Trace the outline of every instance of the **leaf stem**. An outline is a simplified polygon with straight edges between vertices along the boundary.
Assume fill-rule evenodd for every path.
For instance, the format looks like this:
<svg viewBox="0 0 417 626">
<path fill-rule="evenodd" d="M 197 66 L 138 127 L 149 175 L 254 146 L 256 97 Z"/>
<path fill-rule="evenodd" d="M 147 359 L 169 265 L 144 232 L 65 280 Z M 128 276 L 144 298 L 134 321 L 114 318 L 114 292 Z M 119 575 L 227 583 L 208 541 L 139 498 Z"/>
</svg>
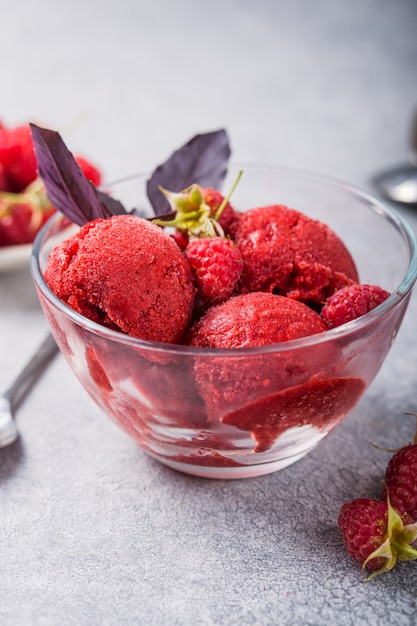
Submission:
<svg viewBox="0 0 417 626">
<path fill-rule="evenodd" d="M 220 206 L 217 210 L 213 219 L 216 221 L 218 221 L 225 207 L 229 201 L 238 184 L 243 173 L 243 172 L 244 171 L 240 170 L 233 185 L 228 194 L 223 200 Z"/>
</svg>

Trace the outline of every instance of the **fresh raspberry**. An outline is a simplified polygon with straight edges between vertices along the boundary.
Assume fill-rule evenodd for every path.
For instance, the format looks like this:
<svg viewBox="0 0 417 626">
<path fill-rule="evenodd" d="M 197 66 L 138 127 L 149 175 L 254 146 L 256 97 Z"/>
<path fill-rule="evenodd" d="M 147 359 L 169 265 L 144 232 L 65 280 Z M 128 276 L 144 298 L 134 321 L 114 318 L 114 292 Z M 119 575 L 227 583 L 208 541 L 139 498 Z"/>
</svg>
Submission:
<svg viewBox="0 0 417 626">
<path fill-rule="evenodd" d="M 185 250 L 189 242 L 189 238 L 186 232 L 183 232 L 179 230 L 176 230 L 175 232 L 171 234 L 171 236 L 177 244 L 181 250 Z"/>
<path fill-rule="evenodd" d="M 410 546 L 417 540 L 417 524 L 413 524 L 412 519 L 406 513 L 401 515 L 392 507 L 390 503 L 368 498 L 359 498 L 342 506 L 338 520 L 338 525 L 342 532 L 344 544 L 349 555 L 355 559 L 365 567 L 374 572 L 368 579 L 384 572 L 390 571 L 395 565 L 397 561 L 417 559 L 417 551 Z"/>
<path fill-rule="evenodd" d="M 209 208 L 209 218 L 214 219 L 216 218 L 216 214 L 224 201 L 224 196 L 217 190 L 210 188 L 199 187 L 202 197 L 201 203 Z M 229 201 L 224 206 L 217 221 L 225 235 L 228 236 L 232 233 L 234 224 L 237 223 L 239 214 L 235 211 Z M 188 242 L 188 232 L 178 229 L 172 235 L 177 242 L 180 248 L 184 250 Z"/>
<path fill-rule="evenodd" d="M 389 462 L 387 468 L 385 478 L 385 487 L 382 498 L 386 499 L 388 492 L 391 504 L 401 513 L 407 513 L 417 523 L 417 431 L 415 432 L 413 443 L 405 446 L 396 452 Z"/>
<path fill-rule="evenodd" d="M 391 458 L 386 471 L 385 482 L 386 488 L 383 494 L 385 498 L 388 490 L 391 503 L 400 513 L 407 513 L 417 523 L 417 445 L 413 444 L 404 447 L 400 450 Z"/>
<path fill-rule="evenodd" d="M 37 161 L 31 131 L 29 124 L 23 124 L 12 128 L 8 128 L 4 125 L 0 123 L 0 189 L 11 192 L 18 193 L 23 192 L 37 177 Z M 75 159 L 83 171 L 85 175 L 94 185 L 99 186 L 101 183 L 101 174 L 97 168 L 89 161 L 81 156 L 75 156 Z"/>
<path fill-rule="evenodd" d="M 6 160 L 7 152 L 7 145 L 8 137 L 7 130 L 3 123 L 0 120 L 0 191 L 12 191 L 7 176 Z"/>
<path fill-rule="evenodd" d="M 36 178 L 24 191 L 15 193 L 5 190 L 0 190 L 0 246 L 5 246 L 32 243 L 41 227 L 55 211 L 47 197 L 45 188 L 40 178 Z M 75 157 L 85 175 L 97 186 L 101 181 L 101 173 L 86 160 Z M 1 183 L 1 165 L 0 167 L 0 185 Z"/>
<path fill-rule="evenodd" d="M 29 202 L 25 202 L 22 195 L 22 201 L 17 203 L 10 204 L 6 203 L 0 198 L 0 246 L 5 246 L 32 243 L 37 233 L 43 225 L 56 210 L 49 204 L 44 207 L 41 207 Z M 11 194 L 17 196 L 19 194 Z"/>
<path fill-rule="evenodd" d="M 390 293 L 376 285 L 358 284 L 354 284 L 338 290 L 332 295 L 326 299 L 325 303 L 320 313 L 330 327 L 336 327 L 346 323 L 364 315 L 376 307 L 389 297 Z"/>
<path fill-rule="evenodd" d="M 201 237 L 211 237 L 228 235 L 239 218 L 239 214 L 234 210 L 229 201 L 230 193 L 227 198 L 215 189 L 202 187 L 196 183 L 179 192 L 172 192 L 160 186 L 160 191 L 164 194 L 173 212 L 172 219 L 160 218 L 153 219 L 154 223 L 166 227 L 172 227 L 188 236 Z M 240 177 L 239 176 L 232 190 L 232 192 Z"/>
<path fill-rule="evenodd" d="M 37 176 L 37 163 L 31 131 L 29 124 L 24 124 L 10 129 L 0 122 L 0 246 L 32 243 L 38 231 L 55 210 L 47 198 L 46 191 L 42 181 Z M 88 179 L 96 186 L 101 185 L 101 173 L 91 162 L 81 156 L 75 156 L 75 159 Z"/>
<path fill-rule="evenodd" d="M 223 230 L 226 235 L 230 235 L 234 224 L 238 218 L 238 214 L 229 202 L 227 202 L 221 212 L 218 221 Z M 224 201 L 224 196 L 219 191 L 212 188 L 202 188 L 204 202 L 210 207 L 211 217 L 215 219 L 216 213 Z"/>
<path fill-rule="evenodd" d="M 194 274 L 198 294 L 204 303 L 210 305 L 221 302 L 231 296 L 236 289 L 243 267 L 243 262 L 239 250 L 231 240 L 221 237 L 206 237 L 198 239 L 191 240 L 185 250 L 186 257 Z"/>
<path fill-rule="evenodd" d="M 11 191 L 5 169 L 1 163 L 0 164 L 0 191 Z"/>
<path fill-rule="evenodd" d="M 29 124 L 23 124 L 7 130 L 3 125 L 0 147 L 0 162 L 3 166 L 8 182 L 8 186 L 9 190 L 17 193 L 25 189 L 28 185 L 34 181 L 37 175 L 37 162 Z"/>
</svg>

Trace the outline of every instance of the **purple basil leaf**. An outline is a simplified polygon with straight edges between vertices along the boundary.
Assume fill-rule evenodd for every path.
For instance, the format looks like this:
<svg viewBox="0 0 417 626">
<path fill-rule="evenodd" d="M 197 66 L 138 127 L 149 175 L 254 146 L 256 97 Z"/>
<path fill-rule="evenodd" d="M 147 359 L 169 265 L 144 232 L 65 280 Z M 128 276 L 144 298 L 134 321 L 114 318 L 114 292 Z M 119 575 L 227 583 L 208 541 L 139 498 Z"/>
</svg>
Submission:
<svg viewBox="0 0 417 626">
<path fill-rule="evenodd" d="M 35 151 L 38 163 L 38 172 L 45 186 L 48 197 L 51 203 L 70 220 L 80 225 L 97 218 L 110 218 L 115 207 L 113 200 L 104 202 L 101 194 L 96 188 L 86 177 L 62 139 L 58 132 L 39 127 L 34 124 L 30 124 Z M 121 211 L 119 202 L 116 210 Z"/>
<path fill-rule="evenodd" d="M 205 187 L 213 187 L 219 189 L 225 177 L 227 170 L 227 165 L 231 152 L 226 131 L 222 130 L 197 135 L 176 151 L 162 164 L 158 166 L 147 182 L 147 195 L 156 215 L 164 215 L 170 211 L 169 203 L 159 189 L 159 185 L 176 193 L 195 183 Z"/>
<path fill-rule="evenodd" d="M 102 203 L 105 205 L 110 215 L 120 215 L 128 213 L 125 208 L 121 202 L 110 195 L 109 194 L 97 189 L 97 194 Z"/>
</svg>

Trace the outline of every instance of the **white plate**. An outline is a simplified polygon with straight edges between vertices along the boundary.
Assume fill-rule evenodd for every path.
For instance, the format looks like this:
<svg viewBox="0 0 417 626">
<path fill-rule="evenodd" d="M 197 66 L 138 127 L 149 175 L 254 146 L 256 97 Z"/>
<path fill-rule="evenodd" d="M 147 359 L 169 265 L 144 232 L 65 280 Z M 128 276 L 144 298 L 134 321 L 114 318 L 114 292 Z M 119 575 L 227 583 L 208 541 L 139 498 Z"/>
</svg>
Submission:
<svg viewBox="0 0 417 626">
<path fill-rule="evenodd" d="M 24 244 L 18 245 L 0 247 L 0 273 L 11 271 L 29 266 L 32 248 L 32 244 Z"/>
</svg>

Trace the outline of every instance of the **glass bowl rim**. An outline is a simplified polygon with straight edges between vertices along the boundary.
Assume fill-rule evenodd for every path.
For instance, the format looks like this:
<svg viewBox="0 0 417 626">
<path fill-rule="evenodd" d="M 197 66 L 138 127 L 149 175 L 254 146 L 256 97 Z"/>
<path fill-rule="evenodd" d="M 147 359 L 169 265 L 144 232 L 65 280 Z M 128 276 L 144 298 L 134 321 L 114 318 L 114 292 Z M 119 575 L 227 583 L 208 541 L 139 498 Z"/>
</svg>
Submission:
<svg viewBox="0 0 417 626">
<path fill-rule="evenodd" d="M 245 355 L 263 355 L 307 348 L 352 336 L 374 323 L 378 319 L 400 304 L 410 293 L 417 279 L 417 243 L 416 238 L 407 220 L 402 217 L 397 210 L 388 203 L 374 195 L 344 180 L 315 172 L 277 164 L 261 163 L 230 162 L 230 168 L 255 171 L 268 169 L 290 175 L 308 179 L 343 189 L 366 201 L 368 207 L 389 221 L 401 235 L 409 253 L 409 260 L 407 271 L 400 283 L 383 303 L 365 315 L 343 325 L 312 335 L 279 343 L 248 347 L 230 348 L 209 348 L 159 342 L 141 339 L 108 328 L 90 320 L 75 311 L 61 301 L 49 287 L 45 281 L 40 267 L 40 250 L 44 239 L 51 227 L 63 217 L 60 213 L 53 215 L 44 225 L 37 235 L 32 248 L 31 261 L 31 273 L 36 286 L 49 302 L 79 326 L 99 337 L 147 351 L 174 355 L 238 357 Z M 102 186 L 107 190 L 116 185 L 149 176 L 149 172 L 143 172 L 125 176 Z"/>
</svg>

